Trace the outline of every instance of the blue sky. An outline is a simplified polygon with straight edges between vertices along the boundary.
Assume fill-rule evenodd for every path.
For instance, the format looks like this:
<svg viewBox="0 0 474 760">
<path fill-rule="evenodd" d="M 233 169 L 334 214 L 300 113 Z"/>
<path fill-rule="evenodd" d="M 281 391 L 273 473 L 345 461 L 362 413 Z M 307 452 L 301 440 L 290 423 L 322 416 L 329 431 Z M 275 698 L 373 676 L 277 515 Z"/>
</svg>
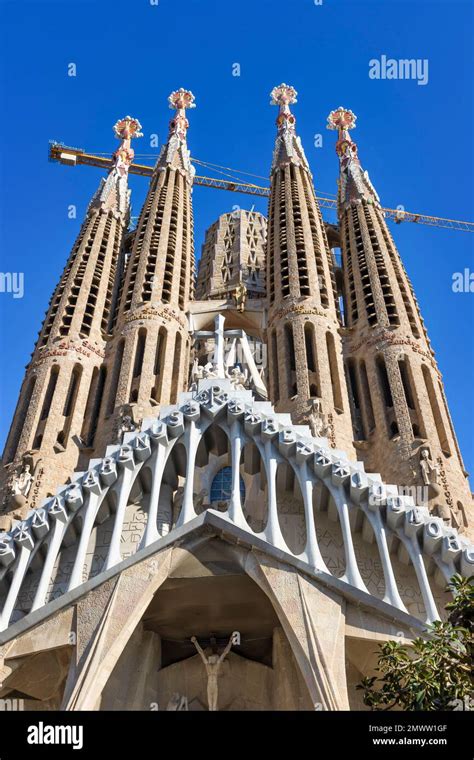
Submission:
<svg viewBox="0 0 474 760">
<path fill-rule="evenodd" d="M 311 0 L 160 1 L 154 6 L 147 0 L 68 0 L 52 2 L 0 2 L 2 18 L 0 82 L 2 105 L 0 169 L 0 243 L 2 272 L 25 272 L 25 294 L 21 300 L 0 292 L 1 357 L 0 380 L 1 396 L 0 445 L 6 437 L 24 372 L 49 300 L 79 228 L 85 208 L 100 179 L 100 170 L 87 167 L 67 168 L 47 162 L 48 140 L 53 139 L 91 151 L 112 152 L 117 145 L 111 129 L 117 118 L 129 114 L 140 119 L 145 136 L 134 144 L 137 153 L 150 153 L 150 133 L 166 139 L 168 119 L 167 95 L 180 86 L 193 89 L 197 106 L 190 114 L 189 146 L 195 158 L 268 176 L 275 131 L 276 109 L 269 106 L 269 90 L 282 80 L 295 86 L 300 96 L 293 109 L 319 193 L 336 192 L 337 165 L 334 149 L 335 135 L 324 128 L 328 112 L 342 104 L 358 115 L 358 126 L 353 135 L 359 145 L 359 155 L 385 205 L 468 221 L 474 218 L 473 193 L 472 3 L 465 2 L 323 0 L 322 6 Z M 452 274 L 473 266 L 471 234 L 406 224 L 394 227 L 393 234 L 415 289 L 445 382 L 449 403 L 468 470 L 474 470 L 473 409 L 473 293 L 452 293 Z M 266 200 L 197 187 L 194 192 L 196 248 L 198 256 L 206 227 L 234 204 L 266 212 Z M 373 80 L 368 77 L 370 59 L 382 57 L 429 59 L 429 81 L 424 87 L 413 81 Z M 138 214 L 146 189 L 146 179 L 131 177 L 134 213 Z M 314 147 L 314 134 L 323 133 L 323 147 Z M 77 206 L 77 219 L 68 219 L 68 205 Z M 76 63 L 77 77 L 67 76 L 69 63 Z M 234 63 L 240 64 L 240 77 L 232 76 Z"/>
</svg>

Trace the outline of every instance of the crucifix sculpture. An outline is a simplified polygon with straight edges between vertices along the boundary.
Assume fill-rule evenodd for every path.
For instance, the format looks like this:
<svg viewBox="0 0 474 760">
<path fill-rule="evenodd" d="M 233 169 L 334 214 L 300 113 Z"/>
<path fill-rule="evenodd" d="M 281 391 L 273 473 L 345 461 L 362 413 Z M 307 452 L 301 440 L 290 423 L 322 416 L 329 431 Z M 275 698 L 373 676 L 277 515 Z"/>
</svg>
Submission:
<svg viewBox="0 0 474 760">
<path fill-rule="evenodd" d="M 199 644 L 196 637 L 192 635 L 191 640 L 202 660 L 206 670 L 208 680 L 207 689 L 208 707 L 209 711 L 217 711 L 218 697 L 218 676 L 222 663 L 232 647 L 234 633 L 232 634 L 224 650 L 221 655 L 213 653 L 207 656 Z"/>
</svg>

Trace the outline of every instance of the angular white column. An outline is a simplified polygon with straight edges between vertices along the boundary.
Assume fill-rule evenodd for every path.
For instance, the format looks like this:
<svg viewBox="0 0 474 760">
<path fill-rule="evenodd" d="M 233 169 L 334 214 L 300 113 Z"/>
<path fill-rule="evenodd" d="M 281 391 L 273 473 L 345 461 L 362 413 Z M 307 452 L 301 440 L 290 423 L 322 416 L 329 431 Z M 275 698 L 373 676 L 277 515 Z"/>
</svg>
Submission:
<svg viewBox="0 0 474 760">
<path fill-rule="evenodd" d="M 40 579 L 31 610 L 31 612 L 41 607 L 45 604 L 46 596 L 51 580 L 53 571 L 60 548 L 69 523 L 69 518 L 66 510 L 60 499 L 56 497 L 48 509 L 49 516 L 53 523 L 47 552 Z"/>
<path fill-rule="evenodd" d="M 362 508 L 374 532 L 384 575 L 385 591 L 383 600 L 404 612 L 408 612 L 400 596 L 390 557 L 385 526 L 378 511 L 372 512 L 368 509 Z"/>
<path fill-rule="evenodd" d="M 395 532 L 404 545 L 411 560 L 415 571 L 425 607 L 427 623 L 433 623 L 440 618 L 431 589 L 425 567 L 421 550 L 416 535 L 409 538 L 400 528 Z"/>
<path fill-rule="evenodd" d="M 309 475 L 307 462 L 303 462 L 298 465 L 297 474 L 303 498 L 305 513 L 306 531 L 307 537 L 305 551 L 308 564 L 315 569 L 330 573 L 321 554 L 318 542 L 314 517 L 313 500 L 313 483 Z"/>
<path fill-rule="evenodd" d="M 195 462 L 197 450 L 202 434 L 200 428 L 196 422 L 192 419 L 187 421 L 185 432 L 184 441 L 187 456 L 186 461 L 186 474 L 183 497 L 183 503 L 176 527 L 180 527 L 196 517 L 193 499 L 194 478 Z"/>
<path fill-rule="evenodd" d="M 17 527 L 13 535 L 15 542 L 20 550 L 13 573 L 12 581 L 10 585 L 0 619 L 0 631 L 7 628 L 21 588 L 30 560 L 32 551 L 34 547 L 34 542 L 29 527 L 26 523 L 20 523 Z"/>
<path fill-rule="evenodd" d="M 284 540 L 280 527 L 278 515 L 277 493 L 276 480 L 278 463 L 274 446 L 271 440 L 266 440 L 264 444 L 264 459 L 266 471 L 268 492 L 268 503 L 267 524 L 264 531 L 265 538 L 270 544 L 287 552 L 291 553 Z"/>
<path fill-rule="evenodd" d="M 344 575 L 342 579 L 364 592 L 369 593 L 361 576 L 357 563 L 352 537 L 347 500 L 343 486 L 335 487 L 330 484 L 329 489 L 337 508 L 343 540 L 345 556 L 346 567 Z"/>
<path fill-rule="evenodd" d="M 108 554 L 104 569 L 104 571 L 119 563 L 122 559 L 120 548 L 121 538 L 124 519 L 132 482 L 136 471 L 136 467 L 133 456 L 133 451 L 131 447 L 127 445 L 121 447 L 117 459 L 117 463 L 122 471 L 118 483 L 115 487 L 118 491 L 118 502 L 115 517 L 113 531 Z"/>
<path fill-rule="evenodd" d="M 228 518 L 236 525 L 244 529 L 249 530 L 249 526 L 245 518 L 241 502 L 240 483 L 240 462 L 242 450 L 242 429 L 240 421 L 236 419 L 230 425 L 232 476 L 231 498 L 228 510 Z"/>
<path fill-rule="evenodd" d="M 164 469 L 167 459 L 171 449 L 161 443 L 157 443 L 155 450 L 153 453 L 151 465 L 152 479 L 148 517 L 144 535 L 142 542 L 142 546 L 148 546 L 161 537 L 158 530 L 157 522 L 158 518 L 159 498 Z"/>
<path fill-rule="evenodd" d="M 68 591 L 80 585 L 83 581 L 83 570 L 90 538 L 95 522 L 97 514 L 103 499 L 109 489 L 102 490 L 97 475 L 91 472 L 88 480 L 83 481 L 83 488 L 88 491 L 88 498 L 85 506 L 83 510 L 83 523 L 75 560 L 68 587 Z"/>
</svg>

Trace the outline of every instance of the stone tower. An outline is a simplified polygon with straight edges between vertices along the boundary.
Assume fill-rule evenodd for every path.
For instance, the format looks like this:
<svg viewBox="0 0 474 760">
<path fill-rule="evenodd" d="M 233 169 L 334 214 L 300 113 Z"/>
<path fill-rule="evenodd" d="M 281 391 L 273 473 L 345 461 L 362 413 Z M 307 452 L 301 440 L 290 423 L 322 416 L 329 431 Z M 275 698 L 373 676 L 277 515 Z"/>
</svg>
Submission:
<svg viewBox="0 0 474 760">
<path fill-rule="evenodd" d="M 200 260 L 196 289 L 196 299 L 211 299 L 228 298 L 241 283 L 245 286 L 248 298 L 261 298 L 265 296 L 265 248 L 267 221 L 263 215 L 255 211 L 236 210 L 230 213 L 224 214 L 207 230 Z"/>
<path fill-rule="evenodd" d="M 348 131 L 355 127 L 356 116 L 350 111 L 341 107 L 328 116 L 328 128 L 338 130 L 336 151 L 340 161 L 338 208 L 343 261 L 346 329 L 344 353 L 353 413 L 355 445 L 367 468 L 404 487 L 424 488 L 418 494 L 417 503 L 429 503 L 430 509 L 458 527 L 466 527 L 466 510 L 471 503 L 470 489 L 447 405 L 443 384 L 411 284 L 385 220 L 377 193 L 359 162 L 356 144 Z"/>
<path fill-rule="evenodd" d="M 34 507 L 76 467 L 84 440 L 91 436 L 97 423 L 97 396 L 101 386 L 101 368 L 107 336 L 111 322 L 117 265 L 119 261 L 123 235 L 129 224 L 128 168 L 133 159 L 132 138 L 141 136 L 139 121 L 128 116 L 116 123 L 114 130 L 121 143 L 113 157 L 113 165 L 106 179 L 102 180 L 87 209 L 86 216 L 61 278 L 51 299 L 31 360 L 28 365 L 4 453 L 5 500 L 1 511 L 12 512 L 18 518 L 29 508 Z"/>
<path fill-rule="evenodd" d="M 98 453 L 112 440 L 116 440 L 121 425 L 130 430 L 141 418 L 157 413 L 159 404 L 175 402 L 178 394 L 187 386 L 189 362 L 189 340 L 186 317 L 187 306 L 193 297 L 194 277 L 194 251 L 191 191 L 194 171 L 186 141 L 188 123 L 186 109 L 195 107 L 193 93 L 180 88 L 169 96 L 169 106 L 176 111 L 170 122 L 168 140 L 160 152 L 136 229 L 131 252 L 120 289 L 120 295 L 114 322 L 114 336 L 107 348 L 105 367 L 105 396 L 101 414 L 101 435 L 97 445 Z"/>
<path fill-rule="evenodd" d="M 271 399 L 278 411 L 291 412 L 294 421 L 311 423 L 316 435 L 327 437 L 333 447 L 344 448 L 350 455 L 352 451 L 352 431 L 350 410 L 342 359 L 341 326 L 334 272 L 334 264 L 313 185 L 311 172 L 300 140 L 295 131 L 295 118 L 288 107 L 296 101 L 296 91 L 283 83 L 271 92 L 271 104 L 279 106 L 276 140 L 271 171 L 271 189 L 269 205 L 267 259 L 268 334 L 269 371 Z"/>
</svg>

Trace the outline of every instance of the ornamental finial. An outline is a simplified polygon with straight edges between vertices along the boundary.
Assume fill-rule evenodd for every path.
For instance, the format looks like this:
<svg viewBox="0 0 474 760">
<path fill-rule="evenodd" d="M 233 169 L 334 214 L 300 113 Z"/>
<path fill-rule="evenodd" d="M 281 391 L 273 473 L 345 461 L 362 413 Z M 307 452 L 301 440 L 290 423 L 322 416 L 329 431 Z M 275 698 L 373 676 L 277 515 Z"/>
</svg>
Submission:
<svg viewBox="0 0 474 760">
<path fill-rule="evenodd" d="M 169 106 L 172 109 L 179 110 L 189 108 L 195 108 L 195 97 L 191 91 L 181 88 L 178 90 L 174 91 L 170 94 L 168 98 Z"/>
<path fill-rule="evenodd" d="M 138 120 L 130 116 L 126 116 L 116 122 L 113 128 L 116 137 L 120 139 L 121 143 L 119 147 L 113 155 L 115 162 L 115 166 L 121 175 L 127 174 L 130 165 L 133 161 L 134 155 L 134 151 L 131 147 L 131 139 L 138 138 L 143 136 L 141 124 Z"/>
<path fill-rule="evenodd" d="M 127 116 L 118 120 L 113 128 L 116 137 L 123 140 L 129 140 L 133 138 L 138 138 L 144 136 L 141 131 L 142 127 L 138 120 L 129 116 Z"/>
<path fill-rule="evenodd" d="M 191 91 L 181 88 L 173 92 L 168 96 L 169 107 L 176 110 L 175 116 L 170 120 L 169 127 L 170 136 L 175 134 L 184 142 L 189 124 L 184 111 L 188 108 L 195 108 L 195 97 Z"/>
<path fill-rule="evenodd" d="M 270 94 L 271 99 L 270 104 L 279 106 L 279 113 L 277 117 L 276 122 L 279 133 L 288 131 L 289 130 L 294 131 L 294 127 L 296 122 L 294 115 L 290 111 L 289 105 L 297 102 L 297 92 L 294 87 L 282 83 L 281 85 L 274 87 Z"/>
<path fill-rule="evenodd" d="M 328 123 L 326 128 L 336 130 L 347 130 L 354 129 L 356 125 L 355 123 L 357 118 L 353 112 L 340 106 L 338 109 L 332 111 L 327 118 Z"/>
<path fill-rule="evenodd" d="M 332 111 L 327 118 L 328 123 L 326 128 L 338 131 L 338 139 L 336 143 L 336 153 L 341 158 L 352 156 L 353 158 L 357 158 L 357 144 L 350 138 L 349 130 L 355 129 L 357 116 L 350 110 L 341 106 L 337 109 Z"/>
<path fill-rule="evenodd" d="M 297 92 L 294 87 L 288 85 L 284 83 L 273 88 L 270 94 L 271 99 L 270 104 L 273 105 L 286 106 L 297 102 Z"/>
</svg>

